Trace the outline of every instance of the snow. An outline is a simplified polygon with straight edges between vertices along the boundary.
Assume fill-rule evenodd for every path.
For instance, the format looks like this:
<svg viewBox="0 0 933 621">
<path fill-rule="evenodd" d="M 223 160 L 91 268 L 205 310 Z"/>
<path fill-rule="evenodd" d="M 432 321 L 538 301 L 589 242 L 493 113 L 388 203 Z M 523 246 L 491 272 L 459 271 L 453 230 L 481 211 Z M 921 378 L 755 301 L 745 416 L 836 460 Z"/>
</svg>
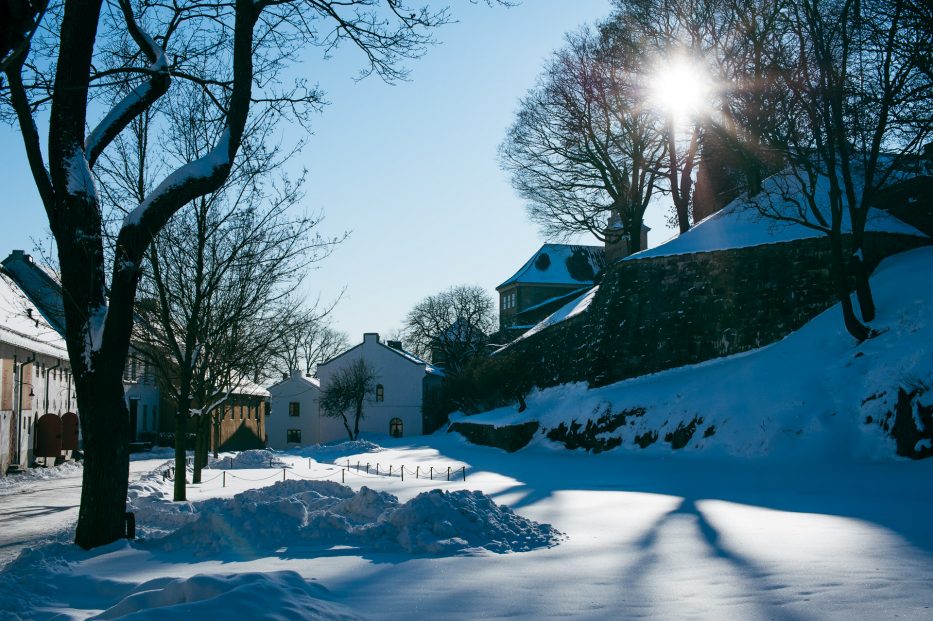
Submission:
<svg viewBox="0 0 933 621">
<path fill-rule="evenodd" d="M 500 553 L 529 550 L 554 544 L 561 536 L 549 526 L 538 524 L 497 505 L 481 492 L 460 490 L 451 492 L 436 490 L 422 493 L 402 505 L 393 494 L 375 491 L 365 486 L 355 493 L 351 488 L 332 481 L 301 480 L 278 482 L 262 489 L 243 492 L 231 498 L 205 500 L 193 506 L 189 522 L 168 536 L 151 542 L 151 546 L 171 552 L 176 551 L 200 557 L 238 557 L 272 552 L 283 547 L 290 549 L 311 546 L 318 550 L 327 550 L 337 546 L 363 551 L 404 552 L 410 554 L 449 554 L 480 549 Z M 169 513 L 169 524 L 177 523 L 180 516 L 172 503 L 162 503 Z M 145 505 L 149 513 L 160 511 L 159 504 L 151 503 Z M 167 522 L 156 520 L 163 529 Z"/>
<path fill-rule="evenodd" d="M 94 618 L 99 619 L 120 619 L 126 621 L 159 621 L 169 618 L 238 618 L 267 621 L 292 621 L 296 619 L 350 621 L 359 618 L 344 607 L 330 602 L 327 590 L 318 585 L 308 583 L 293 571 L 207 575 L 203 574 L 168 581 L 157 579 L 142 585 L 114 606 Z"/>
<path fill-rule="evenodd" d="M 548 327 L 569 319 L 582 313 L 589 307 L 595 296 L 600 286 L 595 286 L 584 294 L 574 299 L 550 315 L 523 334 L 517 340 L 521 340 L 531 336 L 543 330 Z"/>
<path fill-rule="evenodd" d="M 544 244 L 515 274 L 497 287 L 498 289 L 517 282 L 529 284 L 550 284 L 579 285 L 593 282 L 593 277 L 603 268 L 605 261 L 605 252 L 603 247 L 561 244 Z M 591 274 L 585 277 L 571 269 L 570 262 L 574 255 L 580 257 L 589 267 Z"/>
<path fill-rule="evenodd" d="M 81 462 L 67 461 L 59 465 L 51 467 L 42 467 L 32 468 L 20 474 L 0 477 L 0 493 L 9 493 L 30 488 L 40 481 L 47 481 L 72 477 L 81 475 L 83 468 Z"/>
<path fill-rule="evenodd" d="M 11 278 L 0 272 L 0 341 L 19 348 L 63 359 L 68 357 L 65 341 L 55 330 Z"/>
<path fill-rule="evenodd" d="M 898 387 L 933 383 L 933 323 L 928 309 L 933 307 L 933 248 L 925 247 L 885 259 L 870 279 L 879 317 L 871 325 L 882 334 L 857 346 L 843 328 L 839 306 L 830 308 L 801 329 L 781 341 L 753 351 L 635 378 L 592 390 L 584 383 L 563 385 L 533 392 L 526 398 L 528 408 L 519 415 L 512 406 L 469 417 L 468 421 L 499 426 L 537 420 L 546 429 L 597 419 L 605 413 L 645 408 L 645 415 L 628 417 L 627 423 L 609 435 L 622 439 L 621 450 L 670 454 L 673 450 L 663 437 L 680 426 L 702 418 L 691 441 L 689 450 L 737 456 L 814 457 L 834 455 L 871 459 L 893 455 L 892 440 L 875 424 L 863 424 L 867 416 L 880 423 L 895 406 Z M 659 433 L 658 440 L 643 450 L 635 444 L 635 438 L 651 432 Z"/>
<path fill-rule="evenodd" d="M 92 199 L 96 202 L 99 202 L 96 188 L 84 150 L 76 146 L 70 157 L 66 158 L 65 165 L 67 176 L 66 191 L 73 196 L 84 196 Z"/>
<path fill-rule="evenodd" d="M 505 408 L 482 416 L 504 424 L 533 418 L 549 425 L 633 406 L 647 410 L 619 432 L 624 440 L 620 448 L 598 454 L 573 451 L 541 438 L 516 453 L 472 445 L 453 432 L 399 439 L 371 436 L 364 441 L 270 453 L 287 467 L 206 471 L 203 483 L 187 486 L 188 502 L 171 503 L 172 481 L 162 481 L 163 460 L 132 462 L 130 468 L 152 470 L 130 486 L 129 509 L 136 512 L 139 538 L 85 551 L 69 543 L 76 511 L 51 508 L 39 479 L 0 497 L 0 549 L 10 525 L 34 528 L 29 547 L 0 570 L 0 619 L 185 619 L 189 618 L 328 619 L 669 619 L 778 620 L 930 619 L 933 608 L 933 461 L 897 459 L 885 434 L 862 417 L 889 411 L 896 399 L 893 387 L 929 385 L 933 376 L 931 304 L 933 300 L 933 248 L 922 248 L 885 260 L 872 277 L 879 317 L 872 325 L 885 333 L 858 346 L 841 330 L 838 309 L 832 309 L 781 342 L 747 353 L 591 390 L 578 384 L 530 394 L 526 414 Z M 630 428 L 671 428 L 700 414 L 705 420 L 687 448 L 675 451 L 662 438 L 644 450 L 632 446 Z M 466 479 L 399 477 L 399 468 L 465 472 Z M 360 461 L 393 468 L 394 476 L 368 474 L 339 466 Z M 73 484 L 53 490 L 57 498 L 76 504 L 81 487 Z M 716 434 L 701 437 L 711 423 Z"/>
<path fill-rule="evenodd" d="M 764 181 L 762 193 L 753 199 L 741 196 L 718 212 L 709 216 L 684 233 L 656 247 L 630 255 L 622 260 L 628 260 L 739 248 L 811 238 L 823 237 L 825 233 L 798 223 L 777 220 L 763 216 L 761 210 L 786 216 L 794 216 L 798 206 L 782 197 L 786 194 L 797 194 L 800 190 L 792 191 L 796 180 L 789 174 L 771 176 Z M 922 232 L 881 210 L 870 208 L 866 224 L 866 231 L 904 234 L 925 237 Z M 828 206 L 824 204 L 828 183 L 824 178 L 818 186 L 817 198 L 821 201 L 819 206 L 828 219 Z M 843 232 L 851 232 L 846 212 L 842 227 Z M 816 222 L 811 215 L 807 220 Z"/>
<path fill-rule="evenodd" d="M 237 453 L 225 454 L 212 461 L 209 468 L 222 470 L 233 469 L 283 468 L 285 463 L 278 459 L 273 451 L 264 449 L 255 449 Z"/>
</svg>

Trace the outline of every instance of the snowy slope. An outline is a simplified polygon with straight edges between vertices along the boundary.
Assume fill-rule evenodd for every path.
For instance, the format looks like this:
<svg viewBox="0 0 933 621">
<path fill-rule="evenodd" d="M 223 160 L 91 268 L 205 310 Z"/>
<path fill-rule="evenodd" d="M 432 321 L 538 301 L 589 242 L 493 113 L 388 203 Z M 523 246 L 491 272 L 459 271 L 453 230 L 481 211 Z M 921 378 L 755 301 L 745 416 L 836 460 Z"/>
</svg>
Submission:
<svg viewBox="0 0 933 621">
<path fill-rule="evenodd" d="M 882 263 L 871 278 L 879 316 L 872 326 L 884 334 L 857 346 L 843 328 L 839 306 L 832 307 L 786 339 L 760 349 L 589 390 L 585 384 L 564 385 L 534 392 L 527 398 L 528 409 L 519 415 L 513 408 L 503 408 L 468 418 L 470 422 L 500 425 L 536 420 L 547 429 L 596 419 L 605 413 L 644 407 L 645 415 L 630 417 L 625 426 L 611 433 L 622 440 L 622 447 L 638 450 L 635 439 L 656 431 L 659 437 L 647 450 L 671 452 L 664 435 L 696 419 L 696 430 L 689 447 L 738 455 L 812 455 L 843 454 L 866 457 L 893 456 L 893 443 L 876 425 L 863 423 L 869 416 L 877 422 L 893 409 L 898 388 L 933 384 L 933 275 L 933 248 L 926 247 L 889 258 Z"/>
</svg>

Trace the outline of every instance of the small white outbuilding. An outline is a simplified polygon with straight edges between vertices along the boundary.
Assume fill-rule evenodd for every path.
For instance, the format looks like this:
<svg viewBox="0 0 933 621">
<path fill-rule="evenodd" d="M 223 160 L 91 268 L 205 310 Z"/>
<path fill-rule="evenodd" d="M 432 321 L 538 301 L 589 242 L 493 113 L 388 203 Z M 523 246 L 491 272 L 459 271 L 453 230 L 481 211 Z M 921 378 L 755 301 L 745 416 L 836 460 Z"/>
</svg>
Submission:
<svg viewBox="0 0 933 621">
<path fill-rule="evenodd" d="M 293 371 L 290 376 L 268 388 L 270 399 L 270 408 L 266 413 L 267 447 L 280 450 L 302 445 L 315 444 L 326 440 L 321 439 L 319 408 L 320 384 L 318 379 L 307 376 L 300 371 Z"/>
</svg>

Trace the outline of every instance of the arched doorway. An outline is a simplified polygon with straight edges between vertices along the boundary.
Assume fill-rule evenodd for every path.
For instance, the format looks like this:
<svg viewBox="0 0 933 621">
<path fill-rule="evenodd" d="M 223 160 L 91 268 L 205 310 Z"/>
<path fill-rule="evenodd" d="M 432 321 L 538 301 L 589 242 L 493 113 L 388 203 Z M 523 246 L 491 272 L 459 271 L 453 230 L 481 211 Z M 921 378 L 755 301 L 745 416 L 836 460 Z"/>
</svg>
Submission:
<svg viewBox="0 0 933 621">
<path fill-rule="evenodd" d="M 79 422 L 77 414 L 72 412 L 67 412 L 61 418 L 62 432 L 61 430 L 62 441 L 62 449 L 66 451 L 78 450 L 79 429 L 78 426 Z"/>
<path fill-rule="evenodd" d="M 401 438 L 403 435 L 403 422 L 400 418 L 396 417 L 390 420 L 389 427 L 390 427 L 389 432 L 390 436 L 396 438 Z"/>
<path fill-rule="evenodd" d="M 47 413 L 39 418 L 36 425 L 37 429 L 36 437 L 35 452 L 35 457 L 49 457 L 56 458 L 60 457 L 62 449 L 62 420 L 55 414 Z"/>
</svg>

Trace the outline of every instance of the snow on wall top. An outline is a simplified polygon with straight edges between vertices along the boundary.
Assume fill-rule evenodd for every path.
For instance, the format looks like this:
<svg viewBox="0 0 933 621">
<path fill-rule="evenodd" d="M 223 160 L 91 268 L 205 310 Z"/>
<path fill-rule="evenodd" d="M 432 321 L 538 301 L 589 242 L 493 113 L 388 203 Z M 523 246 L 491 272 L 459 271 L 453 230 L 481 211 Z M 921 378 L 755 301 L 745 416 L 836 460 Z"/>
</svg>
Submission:
<svg viewBox="0 0 933 621">
<path fill-rule="evenodd" d="M 68 358 L 65 341 L 42 315 L 13 279 L 5 273 L 0 272 L 0 341 L 22 349 L 59 358 Z"/>
<path fill-rule="evenodd" d="M 705 218 L 688 231 L 656 247 L 630 255 L 622 260 L 629 260 L 749 247 L 773 243 L 779 243 L 824 236 L 822 232 L 797 223 L 776 220 L 762 216 L 756 204 L 790 215 L 796 206 L 783 196 L 792 194 L 796 180 L 789 174 L 771 176 L 765 182 L 762 192 L 752 200 L 742 195 L 719 211 Z M 923 233 L 886 212 L 871 208 L 866 225 L 866 231 L 907 234 L 926 237 Z M 828 216 L 829 209 L 824 200 L 828 193 L 828 183 L 824 179 L 817 192 L 817 199 L 824 198 L 819 209 Z M 842 224 L 843 232 L 851 232 L 851 227 L 846 214 Z"/>
<path fill-rule="evenodd" d="M 595 286 L 581 295 L 576 297 L 540 322 L 515 340 L 519 341 L 537 333 L 552 325 L 556 324 L 578 315 L 586 310 L 593 300 L 600 286 Z"/>
<path fill-rule="evenodd" d="M 534 284 L 555 284 L 578 285 L 594 283 L 596 274 L 605 266 L 605 249 L 601 246 L 590 246 L 563 244 L 544 244 L 514 275 L 498 286 L 497 290 L 515 283 Z"/>
</svg>

